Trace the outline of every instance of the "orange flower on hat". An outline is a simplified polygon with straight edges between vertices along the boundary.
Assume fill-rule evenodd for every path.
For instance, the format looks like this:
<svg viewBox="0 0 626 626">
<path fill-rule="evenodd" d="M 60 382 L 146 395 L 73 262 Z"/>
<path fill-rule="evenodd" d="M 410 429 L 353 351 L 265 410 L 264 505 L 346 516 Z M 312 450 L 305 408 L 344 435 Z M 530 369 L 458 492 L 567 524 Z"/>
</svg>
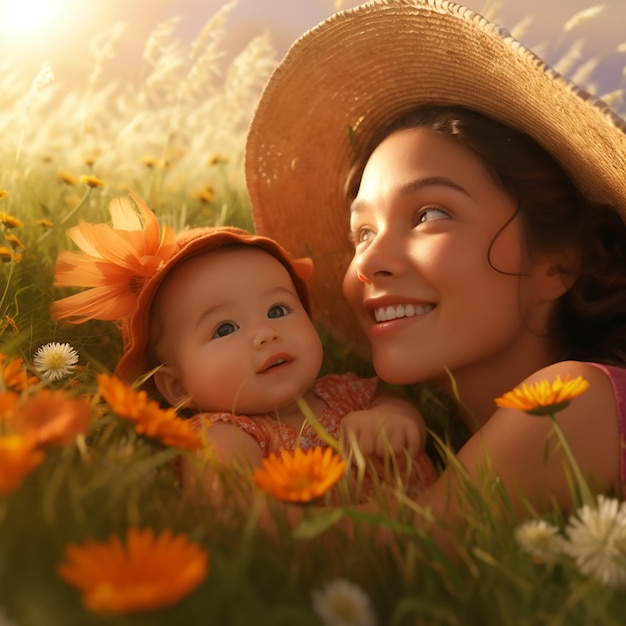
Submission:
<svg viewBox="0 0 626 626">
<path fill-rule="evenodd" d="M 208 554 L 199 546 L 189 541 L 186 535 L 173 535 L 169 529 L 157 535 L 149 528 L 142 530 L 131 528 L 127 531 L 125 547 L 117 536 L 112 536 L 108 542 L 100 543 L 88 540 L 82 545 L 72 544 L 65 547 L 65 561 L 57 566 L 59 576 L 82 592 L 82 602 L 87 609 L 96 612 L 123 614 L 150 611 L 174 605 L 196 588 L 208 574 Z"/>
<path fill-rule="evenodd" d="M 252 479 L 260 489 L 281 500 L 298 503 L 305 503 L 321 496 L 334 486 L 344 473 L 346 464 L 333 451 L 330 447 L 323 450 L 318 446 L 304 451 L 298 447 L 293 454 L 283 449 L 280 456 L 275 453 L 262 460 L 263 467 L 255 469 Z"/>
<path fill-rule="evenodd" d="M 25 477 L 39 465 L 44 460 L 44 453 L 36 448 L 36 442 L 29 438 L 15 434 L 0 436 L 0 495 L 7 495 L 19 487 Z"/>
<path fill-rule="evenodd" d="M 51 309 L 52 315 L 57 319 L 66 319 L 74 323 L 81 323 L 90 319 L 119 320 L 129 317 L 135 309 L 137 295 L 143 283 L 158 270 L 176 249 L 176 232 L 168 226 L 161 228 L 155 215 L 137 196 L 129 192 L 136 209 L 127 198 L 119 198 L 112 201 L 109 207 L 112 224 L 91 224 L 83 221 L 66 232 L 82 252 L 63 251 L 59 254 L 55 270 L 55 285 L 62 287 L 88 287 L 86 291 L 63 298 L 53 303 Z"/>
<path fill-rule="evenodd" d="M 158 439 L 166 445 L 193 451 L 200 449 L 203 445 L 199 435 L 187 421 L 179 417 L 174 408 L 163 409 L 154 401 L 149 399 L 145 390 L 137 391 L 126 385 L 116 377 L 102 374 L 98 376 L 99 391 L 114 412 L 119 416 L 135 422 L 135 431 L 139 434 Z"/>
</svg>

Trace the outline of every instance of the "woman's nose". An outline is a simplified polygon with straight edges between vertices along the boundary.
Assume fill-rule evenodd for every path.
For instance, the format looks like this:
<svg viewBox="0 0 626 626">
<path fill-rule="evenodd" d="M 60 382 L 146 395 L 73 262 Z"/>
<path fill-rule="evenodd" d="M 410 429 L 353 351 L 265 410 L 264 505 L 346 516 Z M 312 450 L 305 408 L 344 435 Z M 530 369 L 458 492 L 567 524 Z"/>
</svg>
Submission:
<svg viewBox="0 0 626 626">
<path fill-rule="evenodd" d="M 355 256 L 354 263 L 358 279 L 365 284 L 369 284 L 378 278 L 381 278 L 401 275 L 405 271 L 406 263 L 406 257 L 398 241 L 387 235 L 379 233 L 366 249 Z"/>
</svg>

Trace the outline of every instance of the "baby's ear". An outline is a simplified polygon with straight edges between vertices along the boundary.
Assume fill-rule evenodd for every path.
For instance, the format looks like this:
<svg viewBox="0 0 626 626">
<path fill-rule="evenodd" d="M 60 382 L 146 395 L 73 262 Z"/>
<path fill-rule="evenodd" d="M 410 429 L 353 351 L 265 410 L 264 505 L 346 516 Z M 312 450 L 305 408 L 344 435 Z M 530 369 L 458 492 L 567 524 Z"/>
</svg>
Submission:
<svg viewBox="0 0 626 626">
<path fill-rule="evenodd" d="M 190 399 L 186 389 L 183 385 L 177 370 L 171 367 L 165 366 L 161 366 L 153 376 L 155 384 L 159 391 L 171 406 L 177 407 L 182 406 Z"/>
</svg>

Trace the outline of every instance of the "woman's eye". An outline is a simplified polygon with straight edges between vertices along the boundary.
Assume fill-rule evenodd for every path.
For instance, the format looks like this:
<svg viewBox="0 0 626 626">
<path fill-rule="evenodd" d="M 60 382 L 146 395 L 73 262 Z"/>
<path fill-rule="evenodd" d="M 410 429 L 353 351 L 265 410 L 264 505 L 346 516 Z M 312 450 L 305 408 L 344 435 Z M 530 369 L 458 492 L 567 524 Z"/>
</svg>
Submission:
<svg viewBox="0 0 626 626">
<path fill-rule="evenodd" d="M 214 338 L 224 337 L 235 332 L 239 327 L 235 324 L 230 322 L 226 322 L 219 325 L 215 331 Z"/>
<path fill-rule="evenodd" d="M 268 318 L 277 318 L 282 317 L 287 315 L 289 311 L 286 306 L 282 305 L 274 305 L 269 309 L 267 314 Z"/>
<path fill-rule="evenodd" d="M 358 245 L 369 241 L 373 238 L 373 233 L 371 229 L 362 227 L 356 230 L 351 233 L 351 238 L 353 245 L 357 246 Z"/>
<path fill-rule="evenodd" d="M 426 222 L 434 221 L 442 219 L 446 219 L 450 217 L 448 213 L 441 209 L 433 207 L 428 207 L 421 210 L 418 215 L 417 222 L 418 224 L 422 224 Z"/>
</svg>

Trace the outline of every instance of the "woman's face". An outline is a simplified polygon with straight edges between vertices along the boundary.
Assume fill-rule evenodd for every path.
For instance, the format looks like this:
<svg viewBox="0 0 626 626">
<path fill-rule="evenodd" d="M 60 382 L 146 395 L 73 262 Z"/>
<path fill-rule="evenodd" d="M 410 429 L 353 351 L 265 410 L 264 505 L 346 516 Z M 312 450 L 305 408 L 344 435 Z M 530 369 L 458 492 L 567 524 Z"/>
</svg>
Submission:
<svg viewBox="0 0 626 626">
<path fill-rule="evenodd" d="M 350 224 L 356 252 L 342 284 L 345 296 L 371 340 L 375 370 L 382 379 L 399 385 L 430 380 L 447 380 L 446 369 L 454 375 L 495 373 L 517 358 L 534 358 L 532 350 L 545 350 L 545 335 L 554 298 L 546 264 L 531 264 L 525 255 L 515 201 L 497 184 L 476 155 L 449 138 L 424 127 L 395 131 L 376 148 L 366 165 L 356 199 L 350 207 Z"/>
</svg>

